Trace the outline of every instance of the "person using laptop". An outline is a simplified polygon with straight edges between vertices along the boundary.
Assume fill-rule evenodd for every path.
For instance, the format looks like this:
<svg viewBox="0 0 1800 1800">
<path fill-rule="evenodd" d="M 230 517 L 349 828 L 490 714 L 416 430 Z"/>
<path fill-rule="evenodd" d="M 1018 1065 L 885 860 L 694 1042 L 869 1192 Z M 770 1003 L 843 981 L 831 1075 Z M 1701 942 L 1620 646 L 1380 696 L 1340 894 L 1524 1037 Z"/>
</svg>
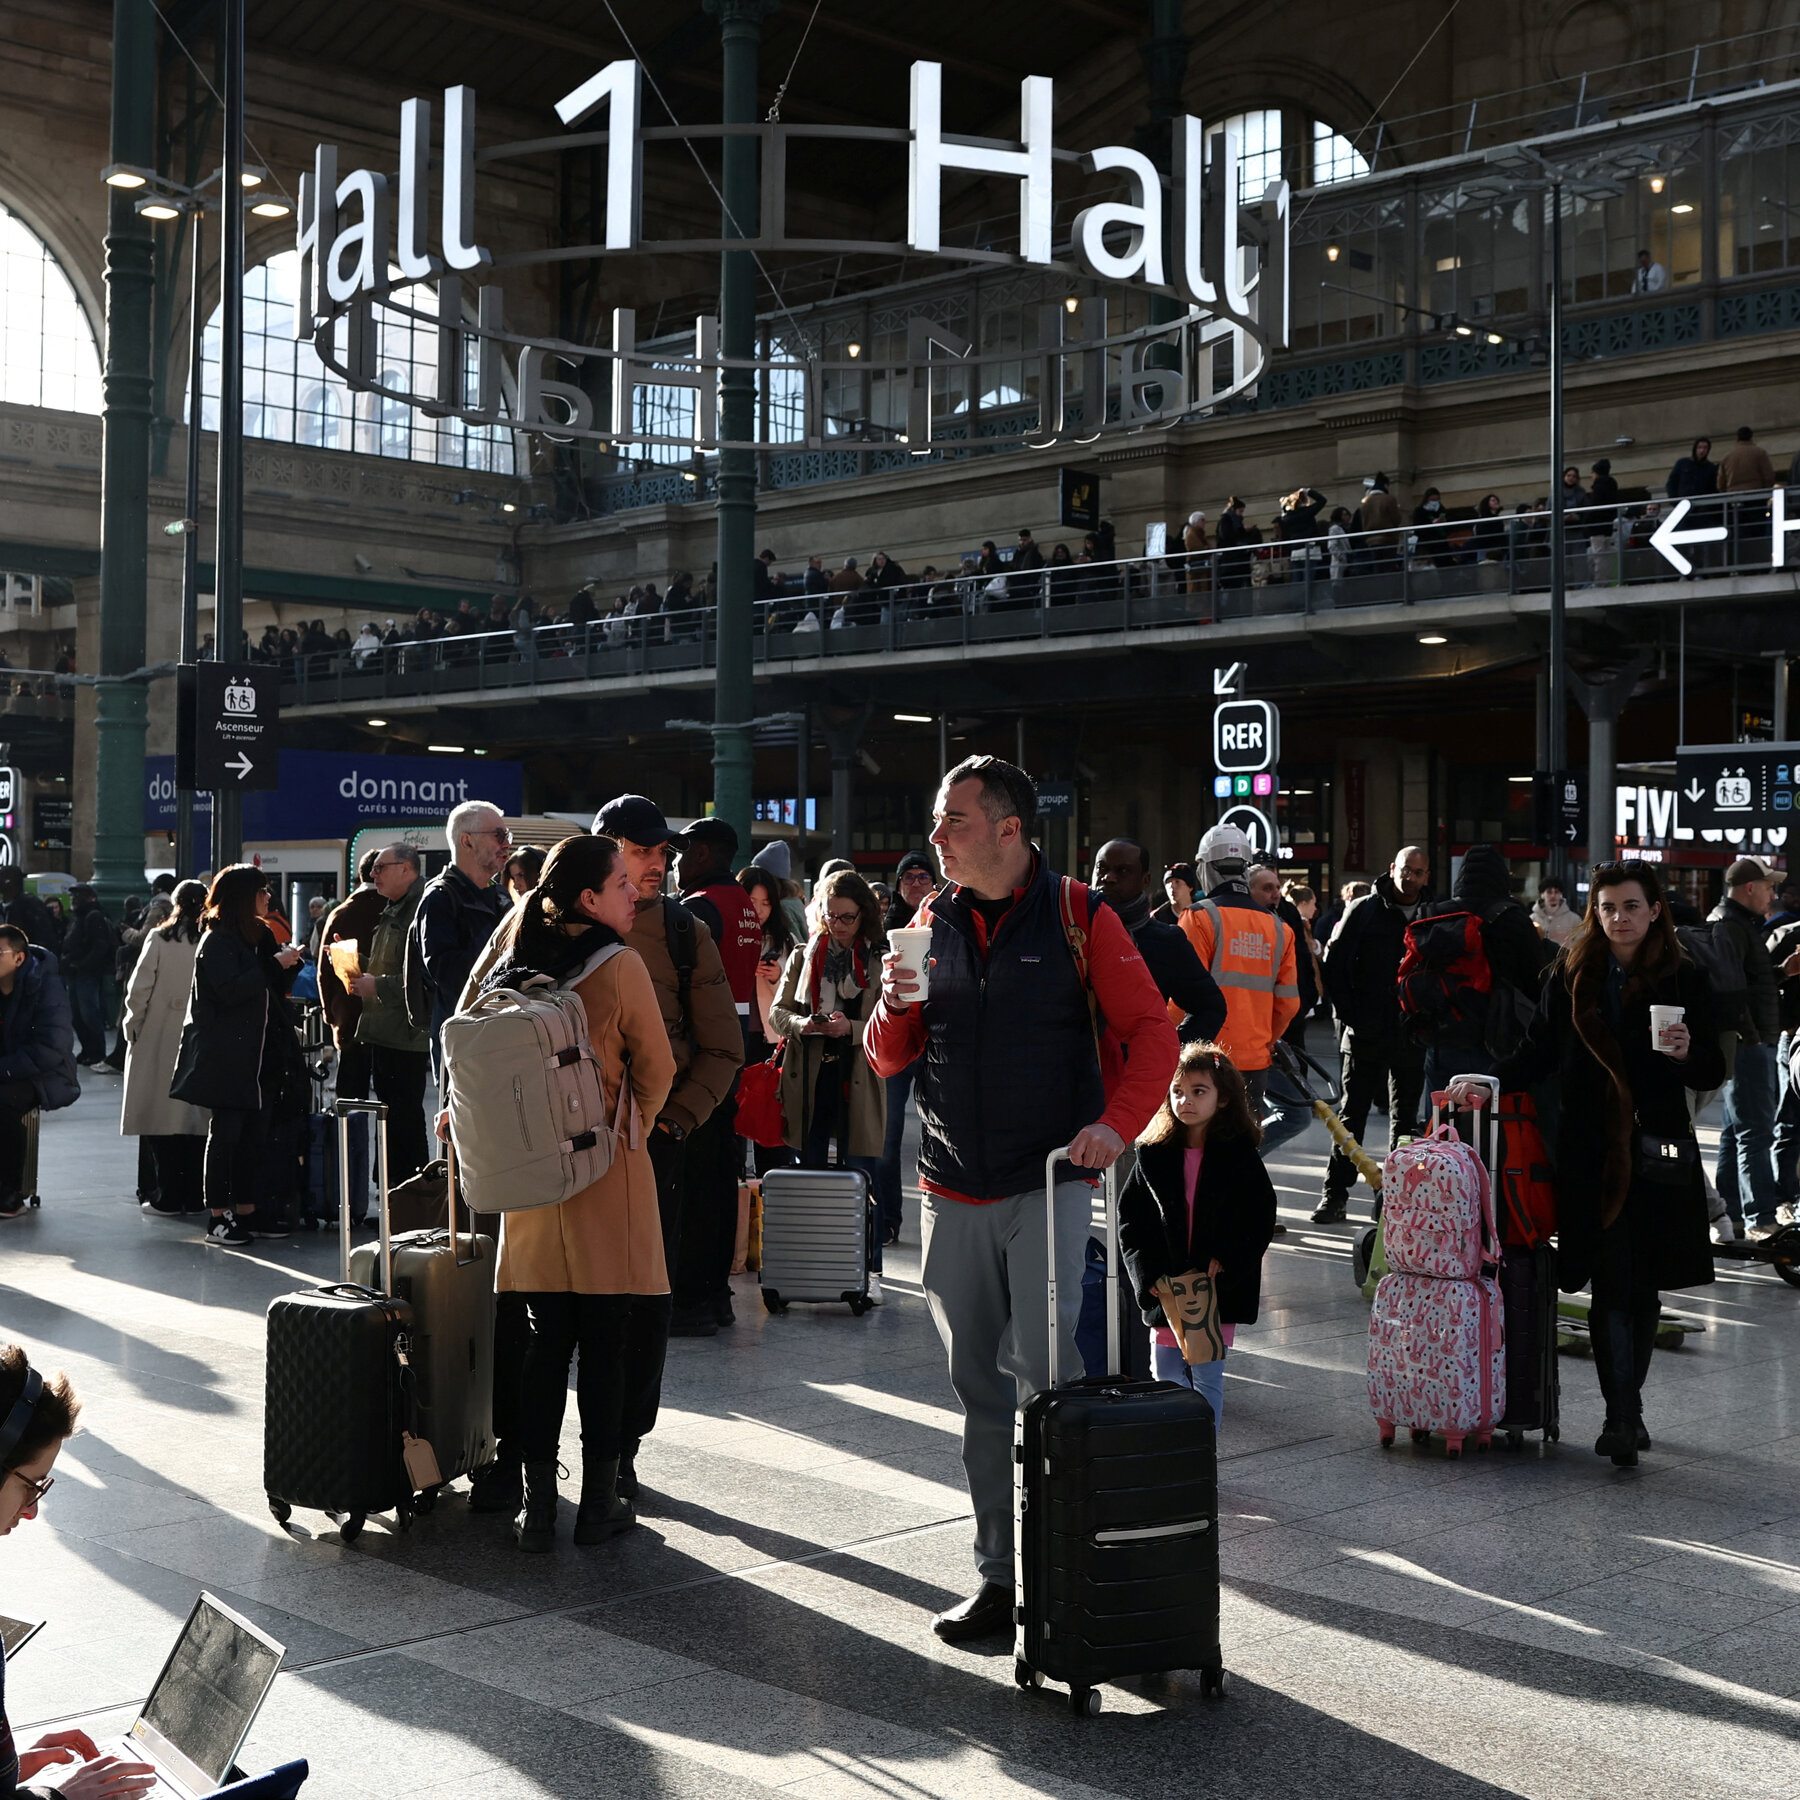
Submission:
<svg viewBox="0 0 1800 1800">
<path fill-rule="evenodd" d="M 79 1403 L 65 1374 L 59 1371 L 47 1377 L 31 1367 L 23 1348 L 11 1343 L 0 1349 L 0 1534 L 9 1535 L 20 1522 L 35 1519 L 41 1502 L 53 1484 L 51 1471 L 64 1441 L 74 1432 Z M 70 1800 L 122 1800 L 154 1790 L 159 1778 L 153 1764 L 103 1752 L 83 1730 L 67 1730 L 43 1735 L 29 1749 L 18 1749 L 5 1714 L 5 1662 L 0 1651 L 0 1800 L 21 1796 L 50 1800 L 58 1794 Z M 53 1772 L 54 1786 L 32 1786 L 35 1776 Z"/>
</svg>

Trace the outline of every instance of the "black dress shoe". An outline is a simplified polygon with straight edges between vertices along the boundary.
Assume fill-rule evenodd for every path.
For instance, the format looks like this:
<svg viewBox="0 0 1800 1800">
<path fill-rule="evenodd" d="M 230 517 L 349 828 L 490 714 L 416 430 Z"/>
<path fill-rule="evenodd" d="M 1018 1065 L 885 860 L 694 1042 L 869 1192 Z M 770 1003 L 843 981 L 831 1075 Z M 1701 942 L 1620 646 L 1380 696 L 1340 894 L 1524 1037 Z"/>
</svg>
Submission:
<svg viewBox="0 0 1800 1800">
<path fill-rule="evenodd" d="M 1319 1224 L 1348 1222 L 1347 1201 L 1340 1197 L 1325 1198 L 1311 1216 L 1312 1222 Z"/>
<path fill-rule="evenodd" d="M 1012 1587 L 985 1581 L 975 1595 L 933 1618 L 932 1629 L 942 1640 L 953 1643 L 969 1641 L 1010 1633 L 1014 1625 L 1014 1593 Z"/>
<path fill-rule="evenodd" d="M 1638 1459 L 1637 1424 L 1631 1419 L 1619 1420 L 1608 1418 L 1594 1446 L 1596 1455 L 1610 1456 L 1615 1467 L 1636 1467 Z"/>
<path fill-rule="evenodd" d="M 1640 1452 L 1649 1450 L 1653 1448 L 1652 1441 L 1641 1415 L 1635 1419 L 1636 1447 Z"/>
</svg>

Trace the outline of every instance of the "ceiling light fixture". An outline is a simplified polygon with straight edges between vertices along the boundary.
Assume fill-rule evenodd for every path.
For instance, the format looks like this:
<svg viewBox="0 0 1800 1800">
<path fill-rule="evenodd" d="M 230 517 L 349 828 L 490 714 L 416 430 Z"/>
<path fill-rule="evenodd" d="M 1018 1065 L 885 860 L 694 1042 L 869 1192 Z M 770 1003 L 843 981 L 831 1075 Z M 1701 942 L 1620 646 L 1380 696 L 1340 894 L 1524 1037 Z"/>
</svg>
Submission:
<svg viewBox="0 0 1800 1800">
<path fill-rule="evenodd" d="M 434 753 L 455 754 L 466 754 L 465 746 L 460 746 L 441 744 L 428 744 L 427 750 Z"/>
<path fill-rule="evenodd" d="M 1341 254 L 1339 245 L 1331 244 L 1326 247 L 1327 260 L 1332 263 L 1337 263 Z"/>
<path fill-rule="evenodd" d="M 366 722 L 369 727 L 376 728 L 382 728 L 386 726 L 388 722 L 384 719 L 378 718 L 369 718 Z"/>
<path fill-rule="evenodd" d="M 1419 635 L 1418 641 L 1421 645 L 1432 646 L 1442 646 L 1448 643 L 1448 639 L 1446 635 L 1436 632 L 1427 632 Z"/>
<path fill-rule="evenodd" d="M 1064 300 L 1065 310 L 1072 315 L 1078 310 L 1080 302 L 1078 296 L 1071 294 Z"/>
<path fill-rule="evenodd" d="M 103 171 L 103 180 L 107 185 L 122 189 L 135 189 L 145 186 L 149 178 L 145 172 L 125 165 L 112 165 Z"/>
<path fill-rule="evenodd" d="M 253 215 L 264 218 L 284 218 L 289 216 L 292 210 L 288 203 L 281 200 L 270 198 L 258 202 L 249 209 Z"/>
<path fill-rule="evenodd" d="M 1503 335 L 1495 332 L 1490 331 L 1486 335 L 1486 340 L 1488 344 L 1496 346 L 1502 345 L 1506 341 Z"/>
<path fill-rule="evenodd" d="M 1680 203 L 1670 207 L 1673 215 L 1684 215 L 1691 214 L 1695 209 L 1691 203 Z"/>
<path fill-rule="evenodd" d="M 852 359 L 856 359 L 860 356 L 862 347 L 859 342 L 853 341 L 846 346 L 848 356 Z"/>
<path fill-rule="evenodd" d="M 1659 174 L 1651 177 L 1649 183 L 1652 193 L 1660 195 L 1664 190 L 1666 183 L 1665 177 Z"/>
<path fill-rule="evenodd" d="M 161 222 L 173 220 L 182 216 L 180 207 L 166 200 L 158 198 L 137 200 L 134 209 L 140 216 Z"/>
<path fill-rule="evenodd" d="M 935 722 L 934 716 L 905 713 L 895 713 L 892 718 L 897 722 L 920 723 L 929 724 Z"/>
<path fill-rule="evenodd" d="M 1525 775 L 1512 775 L 1507 777 L 1508 782 L 1512 784 L 1528 784 L 1532 782 L 1534 778 L 1532 775 L 1527 774 Z"/>
</svg>

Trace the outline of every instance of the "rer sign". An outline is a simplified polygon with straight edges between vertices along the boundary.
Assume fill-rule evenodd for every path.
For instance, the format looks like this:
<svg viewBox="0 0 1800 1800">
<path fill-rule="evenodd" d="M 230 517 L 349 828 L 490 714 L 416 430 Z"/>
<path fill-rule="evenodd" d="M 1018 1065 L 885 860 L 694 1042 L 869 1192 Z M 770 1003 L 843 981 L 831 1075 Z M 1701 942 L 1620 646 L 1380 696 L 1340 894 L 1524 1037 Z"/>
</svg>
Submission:
<svg viewBox="0 0 1800 1800">
<path fill-rule="evenodd" d="M 1216 706 L 1213 716 L 1213 755 L 1215 768 L 1222 774 L 1254 774 L 1274 768 L 1279 758 L 1279 716 L 1275 705 L 1269 701 L 1233 699 Z"/>
</svg>

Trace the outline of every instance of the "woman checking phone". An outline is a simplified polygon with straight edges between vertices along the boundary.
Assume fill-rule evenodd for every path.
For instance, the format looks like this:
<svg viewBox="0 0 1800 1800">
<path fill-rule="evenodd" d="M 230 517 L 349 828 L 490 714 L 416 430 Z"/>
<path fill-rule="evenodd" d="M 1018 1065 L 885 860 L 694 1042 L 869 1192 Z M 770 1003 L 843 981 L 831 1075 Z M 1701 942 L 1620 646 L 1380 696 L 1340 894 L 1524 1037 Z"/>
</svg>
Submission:
<svg viewBox="0 0 1800 1800">
<path fill-rule="evenodd" d="M 1634 861 L 1596 867 L 1585 917 L 1555 961 L 1522 1047 L 1496 1069 L 1503 1091 L 1520 1092 L 1553 1074 L 1560 1079 L 1560 1107 L 1555 1146 L 1559 1286 L 1569 1292 L 1591 1285 L 1590 1332 L 1607 1415 L 1594 1451 L 1627 1468 L 1652 1444 L 1643 1422 L 1641 1391 L 1650 1366 L 1662 1290 L 1711 1283 L 1713 1271 L 1702 1170 L 1687 1106 L 1687 1092 L 1717 1089 L 1726 1077 L 1710 985 L 1679 944 L 1655 869 Z M 1486 1085 L 1458 1078 L 1449 1089 L 1454 1105 L 1480 1104 Z"/>
</svg>

